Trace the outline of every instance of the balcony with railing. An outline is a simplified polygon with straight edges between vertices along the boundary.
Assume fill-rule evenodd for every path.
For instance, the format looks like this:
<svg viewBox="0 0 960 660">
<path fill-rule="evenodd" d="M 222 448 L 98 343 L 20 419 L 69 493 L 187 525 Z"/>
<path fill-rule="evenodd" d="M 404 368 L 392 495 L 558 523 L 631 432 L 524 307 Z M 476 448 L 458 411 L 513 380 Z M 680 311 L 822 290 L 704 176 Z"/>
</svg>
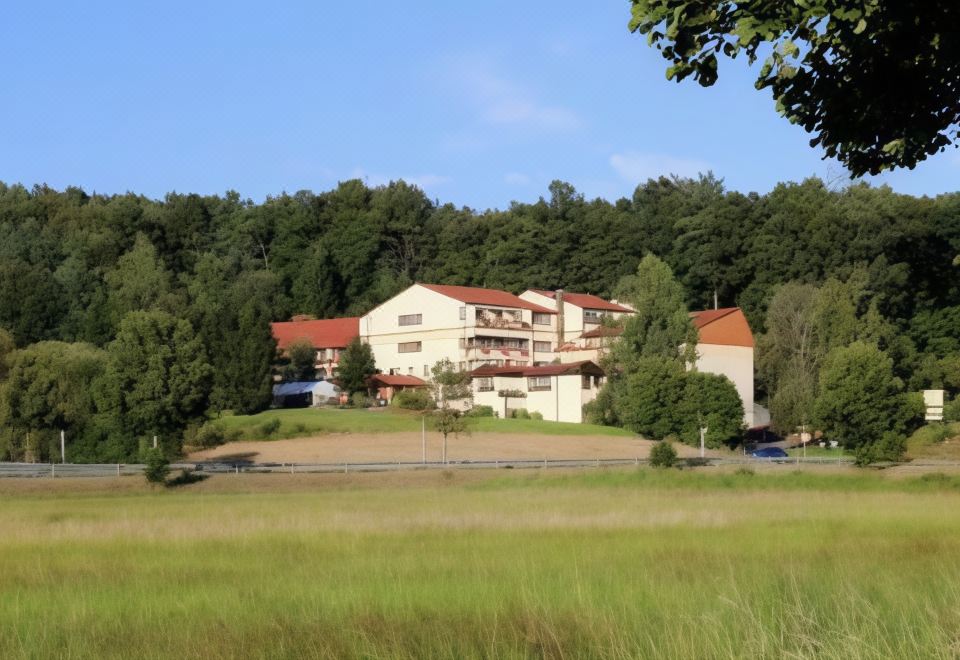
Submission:
<svg viewBox="0 0 960 660">
<path fill-rule="evenodd" d="M 521 312 L 518 310 L 504 310 L 498 309 L 476 308 L 475 327 L 506 329 L 530 329 L 531 325 L 523 321 Z"/>
<path fill-rule="evenodd" d="M 497 359 L 512 359 L 529 357 L 529 340 L 513 338 L 487 337 L 473 337 L 460 340 L 460 347 L 464 352 L 467 358 L 488 360 Z"/>
</svg>

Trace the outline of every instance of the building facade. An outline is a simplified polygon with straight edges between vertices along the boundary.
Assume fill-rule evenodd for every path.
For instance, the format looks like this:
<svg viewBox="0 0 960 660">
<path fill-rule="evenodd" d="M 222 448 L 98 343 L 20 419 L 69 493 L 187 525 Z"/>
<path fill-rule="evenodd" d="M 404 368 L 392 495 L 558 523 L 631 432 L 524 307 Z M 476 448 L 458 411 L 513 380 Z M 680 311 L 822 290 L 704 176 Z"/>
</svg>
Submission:
<svg viewBox="0 0 960 660">
<path fill-rule="evenodd" d="M 602 327 L 604 317 L 616 320 L 632 313 L 632 309 L 615 301 L 608 301 L 596 295 L 569 292 L 559 289 L 555 291 L 529 289 L 520 294 L 521 299 L 549 308 L 557 313 L 557 342 L 559 347 L 579 339 L 583 334 Z"/>
<path fill-rule="evenodd" d="M 378 368 L 385 373 L 429 378 L 431 367 L 445 358 L 462 370 L 472 370 L 482 366 L 530 366 L 539 361 L 553 360 L 556 339 L 555 312 L 503 291 L 473 287 L 423 284 L 417 283 L 360 317 L 360 335 L 371 347 Z"/>
<path fill-rule="evenodd" d="M 473 287 L 416 283 L 361 317 L 322 321 L 304 320 L 272 324 L 281 351 L 296 339 L 307 339 L 318 351 L 318 368 L 325 377 L 333 377 L 341 350 L 358 334 L 371 348 L 378 369 L 386 376 L 403 376 L 415 387 L 430 379 L 433 365 L 447 359 L 457 368 L 471 372 L 476 404 L 490 405 L 502 414 L 515 407 L 540 412 L 548 420 L 582 422 L 582 405 L 594 399 L 604 377 L 599 362 L 622 331 L 605 321 L 620 321 L 634 312 L 628 306 L 587 294 L 529 289 L 519 296 L 500 290 Z M 729 377 L 735 386 L 744 406 L 746 426 L 754 426 L 754 340 L 746 319 L 739 307 L 693 312 L 691 318 L 699 333 L 696 369 Z M 392 396 L 394 387 L 383 383 L 377 390 Z M 523 393 L 519 397 L 502 396 L 503 391 Z"/>
</svg>

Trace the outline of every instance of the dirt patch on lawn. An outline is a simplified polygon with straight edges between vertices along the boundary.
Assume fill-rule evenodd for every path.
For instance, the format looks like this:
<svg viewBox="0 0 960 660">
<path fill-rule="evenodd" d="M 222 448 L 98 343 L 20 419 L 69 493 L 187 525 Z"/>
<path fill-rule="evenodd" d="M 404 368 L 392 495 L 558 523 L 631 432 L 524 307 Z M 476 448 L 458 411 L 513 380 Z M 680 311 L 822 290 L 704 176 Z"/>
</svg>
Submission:
<svg viewBox="0 0 960 660">
<path fill-rule="evenodd" d="M 216 460 L 240 462 L 319 463 L 416 462 L 422 459 L 421 434 L 415 433 L 336 434 L 268 441 L 240 441 L 193 453 L 187 457 L 192 461 Z M 548 459 L 582 459 L 647 458 L 653 442 L 636 438 L 609 436 L 556 436 L 532 434 L 475 433 L 468 436 L 450 437 L 448 443 L 448 461 Z M 442 460 L 442 436 L 436 433 L 427 433 L 426 454 L 428 462 Z M 696 456 L 698 450 L 675 443 L 680 456 Z"/>
</svg>

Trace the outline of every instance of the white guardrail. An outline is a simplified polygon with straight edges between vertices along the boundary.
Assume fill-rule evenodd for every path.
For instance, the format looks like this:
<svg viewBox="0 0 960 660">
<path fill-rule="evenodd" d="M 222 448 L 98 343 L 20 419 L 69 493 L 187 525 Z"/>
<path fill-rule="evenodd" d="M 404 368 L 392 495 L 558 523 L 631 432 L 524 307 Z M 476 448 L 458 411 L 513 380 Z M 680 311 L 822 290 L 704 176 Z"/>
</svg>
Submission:
<svg viewBox="0 0 960 660">
<path fill-rule="evenodd" d="M 499 469 L 604 467 L 649 464 L 649 459 L 632 458 L 602 459 L 585 459 L 468 460 L 444 462 L 406 462 L 330 463 L 270 463 L 220 462 L 176 463 L 170 464 L 171 472 L 183 470 L 205 474 L 247 473 L 337 473 L 435 469 Z M 0 463 L 0 477 L 45 478 L 89 477 L 116 477 L 141 475 L 145 467 L 141 464 L 74 464 L 52 463 Z M 852 464 L 853 457 L 765 458 L 708 458 L 678 458 L 678 464 L 690 466 L 755 465 L 770 463 L 816 465 Z"/>
</svg>

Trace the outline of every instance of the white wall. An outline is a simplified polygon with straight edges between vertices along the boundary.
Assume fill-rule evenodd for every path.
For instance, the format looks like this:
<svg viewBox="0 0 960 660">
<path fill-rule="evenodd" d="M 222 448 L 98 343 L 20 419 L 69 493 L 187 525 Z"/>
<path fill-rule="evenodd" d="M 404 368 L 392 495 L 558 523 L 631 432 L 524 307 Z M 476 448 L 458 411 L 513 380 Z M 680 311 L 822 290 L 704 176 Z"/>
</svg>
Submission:
<svg viewBox="0 0 960 660">
<path fill-rule="evenodd" d="M 504 414 L 505 399 L 497 394 L 501 390 L 519 390 L 526 393 L 526 398 L 510 398 L 507 404 L 510 409 L 524 408 L 530 412 L 538 412 L 543 415 L 544 420 L 574 423 L 583 422 L 582 406 L 596 397 L 598 390 L 591 382 L 591 388 L 587 390 L 582 389 L 582 379 L 580 373 L 570 375 L 550 376 L 551 387 L 550 391 L 529 391 L 528 377 L 493 377 L 494 390 L 489 392 L 481 392 L 477 390 L 478 380 L 474 378 L 474 405 L 490 405 L 502 418 Z"/>
<path fill-rule="evenodd" d="M 754 426 L 754 349 L 750 347 L 709 344 L 697 344 L 697 350 L 698 358 L 696 364 L 697 369 L 703 372 L 724 375 L 732 381 L 736 388 L 744 407 L 744 421 L 748 428 Z"/>
<path fill-rule="evenodd" d="M 371 346 L 377 368 L 387 374 L 392 368 L 398 373 L 406 375 L 411 374 L 420 378 L 430 378 L 429 369 L 440 360 L 449 359 L 457 365 L 461 360 L 460 340 L 466 334 L 466 321 L 460 319 L 460 309 L 465 304 L 418 285 L 413 285 L 360 318 L 360 336 Z M 399 326 L 399 316 L 409 314 L 422 314 L 422 324 Z M 402 343 L 421 341 L 421 351 L 400 353 L 398 345 Z"/>
<path fill-rule="evenodd" d="M 526 328 L 498 328 L 476 327 L 477 308 L 488 306 L 464 303 L 419 285 L 413 285 L 360 318 L 360 336 L 371 346 L 378 369 L 387 374 L 393 369 L 397 373 L 425 378 L 430 378 L 429 368 L 442 359 L 448 359 L 457 366 L 467 369 L 501 360 L 514 364 L 525 362 L 527 367 L 536 362 L 551 362 L 555 356 L 554 351 L 544 353 L 535 351 L 533 341 L 548 341 L 555 349 L 556 339 L 554 325 L 533 325 L 531 310 L 518 310 L 523 322 L 530 325 Z M 462 342 L 478 336 L 526 339 L 527 354 L 523 355 L 518 351 L 510 351 L 507 356 L 494 349 L 489 355 L 475 350 L 468 352 L 462 347 Z M 399 326 L 399 316 L 421 313 L 421 324 Z M 421 342 L 420 352 L 399 352 L 399 343 Z"/>
</svg>

